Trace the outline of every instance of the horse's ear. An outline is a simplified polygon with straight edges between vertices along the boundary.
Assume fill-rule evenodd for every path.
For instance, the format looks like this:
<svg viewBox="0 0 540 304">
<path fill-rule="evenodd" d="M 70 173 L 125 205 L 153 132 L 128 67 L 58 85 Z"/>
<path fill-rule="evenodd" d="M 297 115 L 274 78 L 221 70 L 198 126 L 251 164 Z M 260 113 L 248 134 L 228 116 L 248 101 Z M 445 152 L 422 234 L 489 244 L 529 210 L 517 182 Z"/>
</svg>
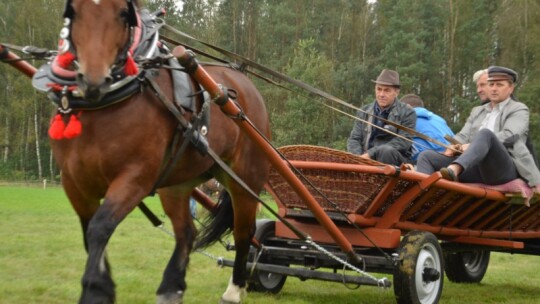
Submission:
<svg viewBox="0 0 540 304">
<path fill-rule="evenodd" d="M 66 2 L 65 9 L 63 15 L 64 19 L 65 18 L 73 19 L 75 13 L 73 8 L 71 4 L 72 0 L 67 0 Z"/>
<path fill-rule="evenodd" d="M 127 0 L 128 8 L 128 14 L 127 18 L 128 24 L 129 26 L 134 27 L 138 26 L 138 23 L 136 11 L 136 5 L 134 0 Z"/>
</svg>

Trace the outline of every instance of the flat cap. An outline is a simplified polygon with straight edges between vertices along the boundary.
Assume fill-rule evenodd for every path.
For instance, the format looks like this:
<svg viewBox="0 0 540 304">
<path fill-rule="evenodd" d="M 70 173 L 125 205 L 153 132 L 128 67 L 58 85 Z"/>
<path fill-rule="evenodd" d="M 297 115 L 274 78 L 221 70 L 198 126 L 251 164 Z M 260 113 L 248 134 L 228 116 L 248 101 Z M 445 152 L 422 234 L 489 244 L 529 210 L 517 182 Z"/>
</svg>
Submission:
<svg viewBox="0 0 540 304">
<path fill-rule="evenodd" d="M 488 68 L 488 81 L 507 80 L 508 80 L 514 83 L 517 81 L 517 76 L 518 78 L 517 72 L 509 68 L 498 66 L 492 66 Z"/>
</svg>

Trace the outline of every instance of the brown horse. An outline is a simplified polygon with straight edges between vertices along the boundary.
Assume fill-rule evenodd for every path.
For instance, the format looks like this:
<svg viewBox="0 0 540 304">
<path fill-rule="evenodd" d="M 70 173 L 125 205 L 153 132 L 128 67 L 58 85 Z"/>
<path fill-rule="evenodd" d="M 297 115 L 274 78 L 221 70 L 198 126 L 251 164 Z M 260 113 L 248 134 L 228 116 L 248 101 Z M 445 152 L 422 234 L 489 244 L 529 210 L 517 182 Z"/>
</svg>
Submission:
<svg viewBox="0 0 540 304">
<path fill-rule="evenodd" d="M 83 129 L 81 135 L 72 139 L 52 140 L 52 147 L 56 161 L 61 169 L 64 189 L 81 222 L 88 257 L 85 272 L 82 278 L 82 291 L 80 303 L 114 303 L 115 290 L 105 252 L 108 241 L 121 221 L 151 192 L 163 169 L 162 165 L 168 162 L 167 149 L 178 130 L 178 121 L 148 85 L 142 85 L 142 89 L 120 103 L 90 111 L 81 111 L 80 120 Z M 233 234 L 236 248 L 236 255 L 232 278 L 221 300 L 228 303 L 238 303 L 246 283 L 246 264 L 250 243 L 254 230 L 257 204 L 247 191 L 240 187 L 214 160 L 188 145 L 170 173 L 157 189 L 164 210 L 172 223 L 175 235 L 175 247 L 157 291 L 157 303 L 181 303 L 186 286 L 185 279 L 186 269 L 196 233 L 189 211 L 189 197 L 195 187 L 213 176 L 226 188 L 229 200 L 222 201 L 221 212 L 230 217 L 229 224 L 234 226 Z M 70 31 L 68 39 L 75 58 L 78 89 L 87 101 L 99 102 L 112 85 L 114 79 L 111 71 L 121 69 L 129 57 L 126 53 L 133 38 L 133 28 L 139 25 L 136 0 L 67 0 L 65 14 Z M 266 180 L 269 166 L 261 150 L 243 134 L 231 119 L 222 113 L 217 105 L 212 104 L 207 140 L 210 146 L 254 192 L 259 192 Z M 236 100 L 250 119 L 263 134 L 270 136 L 267 114 L 261 95 L 245 75 L 232 69 L 218 66 L 208 66 L 207 71 L 219 83 L 238 92 Z M 153 79 L 167 98 L 173 100 L 173 89 L 170 70 L 157 69 Z M 194 114 L 187 110 L 183 116 L 189 121 Z M 197 107 L 201 107 L 202 99 L 198 98 Z"/>
</svg>

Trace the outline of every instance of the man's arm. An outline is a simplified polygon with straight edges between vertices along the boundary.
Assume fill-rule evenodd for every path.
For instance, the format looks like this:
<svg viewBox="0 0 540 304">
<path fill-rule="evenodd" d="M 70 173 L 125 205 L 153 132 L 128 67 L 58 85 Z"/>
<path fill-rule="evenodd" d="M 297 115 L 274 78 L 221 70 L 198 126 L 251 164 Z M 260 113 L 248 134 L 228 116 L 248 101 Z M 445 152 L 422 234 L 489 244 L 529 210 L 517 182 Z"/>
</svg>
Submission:
<svg viewBox="0 0 540 304">
<path fill-rule="evenodd" d="M 353 128 L 347 142 L 347 151 L 354 154 L 362 154 L 364 150 L 363 148 L 364 142 L 364 137 L 365 135 L 363 131 L 363 123 L 357 120 L 356 120 L 354 124 Z M 361 113 L 357 113 L 357 117 L 360 117 Z"/>
<path fill-rule="evenodd" d="M 472 135 L 472 127 L 474 123 L 478 118 L 479 114 L 482 109 L 482 106 L 479 106 L 472 109 L 470 114 L 461 130 L 454 137 L 459 143 L 463 144 L 470 143 Z"/>
<path fill-rule="evenodd" d="M 519 103 L 509 104 L 505 110 L 509 110 L 509 113 L 505 115 L 503 124 L 500 127 L 499 132 L 494 133 L 504 146 L 508 147 L 513 146 L 516 141 L 529 130 L 529 111 L 526 105 Z M 513 108 L 508 108 L 510 105 Z"/>
<path fill-rule="evenodd" d="M 389 145 L 397 150 L 402 154 L 406 154 L 414 142 L 412 140 L 413 136 L 404 130 L 399 130 L 392 126 L 391 130 L 402 137 L 395 136 L 388 142 L 385 144 Z M 416 124 L 416 112 L 411 108 L 405 107 L 403 113 L 398 113 L 401 117 L 400 121 L 394 121 L 401 125 L 410 129 L 415 130 Z M 378 147 L 376 146 L 368 150 L 368 154 L 373 159 Z"/>
</svg>

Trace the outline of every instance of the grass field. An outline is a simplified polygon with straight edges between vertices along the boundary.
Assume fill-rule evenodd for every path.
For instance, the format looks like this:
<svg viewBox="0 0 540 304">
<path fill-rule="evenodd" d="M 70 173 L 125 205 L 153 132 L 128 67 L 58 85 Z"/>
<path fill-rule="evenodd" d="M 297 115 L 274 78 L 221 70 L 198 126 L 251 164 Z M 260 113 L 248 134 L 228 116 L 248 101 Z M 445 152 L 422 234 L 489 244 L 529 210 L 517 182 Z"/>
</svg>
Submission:
<svg viewBox="0 0 540 304">
<path fill-rule="evenodd" d="M 0 186 L 0 304 L 53 303 L 76 303 L 80 292 L 80 279 L 86 261 L 78 220 L 60 188 L 39 188 Z M 155 303 L 154 294 L 173 247 L 173 241 L 171 237 L 152 226 L 139 211 L 135 211 L 119 227 L 110 242 L 108 253 L 117 287 L 117 303 Z M 481 284 L 455 284 L 445 280 L 441 303 L 540 303 L 540 258 L 535 256 L 500 254 L 495 253 L 485 278 Z M 295 303 L 299 304 L 326 303 L 395 303 L 392 289 L 384 290 L 372 287 L 363 287 L 351 291 L 341 284 L 316 281 L 302 281 L 290 277 L 279 295 L 250 293 L 243 303 Z M 217 303 L 220 296 L 225 289 L 231 272 L 231 268 L 219 268 L 214 260 L 195 252 L 192 256 L 187 278 L 189 288 L 185 296 L 185 303 Z M 213 255 L 232 258 L 233 254 L 217 245 L 209 250 Z M 154 197 L 145 201 L 159 216 L 164 216 L 159 204 Z"/>
</svg>

